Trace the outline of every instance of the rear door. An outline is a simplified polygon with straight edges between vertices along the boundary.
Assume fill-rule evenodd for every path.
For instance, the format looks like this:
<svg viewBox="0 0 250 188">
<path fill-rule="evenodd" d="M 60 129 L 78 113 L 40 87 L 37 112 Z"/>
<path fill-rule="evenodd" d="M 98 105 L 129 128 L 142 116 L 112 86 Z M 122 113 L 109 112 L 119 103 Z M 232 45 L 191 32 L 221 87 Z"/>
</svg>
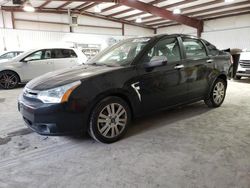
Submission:
<svg viewBox="0 0 250 188">
<path fill-rule="evenodd" d="M 182 37 L 182 41 L 185 59 L 185 66 L 187 71 L 187 75 L 188 91 L 189 95 L 188 99 L 191 100 L 204 97 L 206 93 L 209 86 L 208 77 L 210 72 L 214 65 L 214 60 L 210 57 L 208 55 L 205 45 L 199 39 L 188 37 Z"/>
<path fill-rule="evenodd" d="M 71 67 L 78 64 L 77 54 L 71 49 L 53 49 L 52 52 L 54 67 L 55 70 Z"/>
</svg>

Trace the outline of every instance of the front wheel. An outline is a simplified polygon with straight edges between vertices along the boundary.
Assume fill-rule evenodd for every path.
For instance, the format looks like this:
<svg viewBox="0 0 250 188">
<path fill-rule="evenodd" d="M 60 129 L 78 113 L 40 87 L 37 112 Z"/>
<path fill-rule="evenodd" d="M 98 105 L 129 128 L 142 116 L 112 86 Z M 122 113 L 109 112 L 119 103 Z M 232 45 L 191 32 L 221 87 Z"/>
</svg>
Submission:
<svg viewBox="0 0 250 188">
<path fill-rule="evenodd" d="M 206 106 L 213 107 L 217 107 L 221 106 L 221 105 L 223 102 L 225 98 L 226 92 L 226 82 L 222 79 L 218 78 L 215 82 L 214 84 L 211 92 L 208 99 L 205 99 L 204 102 L 208 105 Z"/>
<path fill-rule="evenodd" d="M 100 142 L 106 143 L 110 143 L 114 142 L 118 140 L 124 136 L 128 128 L 131 118 L 131 113 L 130 108 L 126 102 L 122 99 L 118 97 L 112 96 L 114 97 L 108 97 L 99 102 L 93 110 L 90 118 L 89 133 L 91 137 Z"/>
<path fill-rule="evenodd" d="M 19 83 L 19 79 L 18 75 L 14 72 L 10 71 L 4 71 L 0 73 L 0 88 L 7 89 L 11 89 L 15 88 L 18 84 Z"/>
</svg>

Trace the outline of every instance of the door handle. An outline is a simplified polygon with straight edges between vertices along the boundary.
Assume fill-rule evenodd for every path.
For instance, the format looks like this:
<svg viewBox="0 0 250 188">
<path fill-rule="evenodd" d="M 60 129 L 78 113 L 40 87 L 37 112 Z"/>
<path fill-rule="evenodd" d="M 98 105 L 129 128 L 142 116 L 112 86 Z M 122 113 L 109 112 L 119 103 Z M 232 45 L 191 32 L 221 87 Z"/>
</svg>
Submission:
<svg viewBox="0 0 250 188">
<path fill-rule="evenodd" d="M 215 60 L 209 59 L 205 62 L 210 63 L 211 63 Z"/>
<path fill-rule="evenodd" d="M 182 65 L 177 65 L 173 68 L 176 69 L 180 69 L 184 68 L 184 65 L 180 64 Z"/>
</svg>

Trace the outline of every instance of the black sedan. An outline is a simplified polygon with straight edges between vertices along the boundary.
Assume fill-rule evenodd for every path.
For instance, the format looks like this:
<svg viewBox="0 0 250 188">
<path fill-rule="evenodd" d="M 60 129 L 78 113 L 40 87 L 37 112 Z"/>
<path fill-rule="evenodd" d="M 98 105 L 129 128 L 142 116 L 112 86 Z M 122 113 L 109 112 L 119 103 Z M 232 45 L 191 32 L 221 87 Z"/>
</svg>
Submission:
<svg viewBox="0 0 250 188">
<path fill-rule="evenodd" d="M 58 135 L 73 134 L 87 132 L 95 139 L 100 142 L 109 143 L 114 142 L 121 138 L 126 132 L 132 118 L 175 106 L 191 103 L 202 100 L 210 107 L 219 107 L 223 102 L 225 97 L 227 85 L 227 74 L 231 63 L 229 54 L 221 51 L 207 41 L 186 35 L 157 35 L 150 37 L 133 38 L 125 40 L 105 50 L 87 63 L 88 64 L 46 74 L 31 81 L 27 84 L 19 98 L 18 108 L 21 113 L 26 124 L 33 130 L 42 135 Z"/>
</svg>

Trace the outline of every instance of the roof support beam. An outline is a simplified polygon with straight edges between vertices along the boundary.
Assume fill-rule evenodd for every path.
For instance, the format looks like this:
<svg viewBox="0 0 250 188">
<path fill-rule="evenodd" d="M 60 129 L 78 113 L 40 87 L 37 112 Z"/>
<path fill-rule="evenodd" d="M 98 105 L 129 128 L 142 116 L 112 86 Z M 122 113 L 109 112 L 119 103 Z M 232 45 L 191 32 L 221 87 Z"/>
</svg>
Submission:
<svg viewBox="0 0 250 188">
<path fill-rule="evenodd" d="M 250 2 L 243 1 L 245 2 L 243 2 L 228 4 L 212 8 L 209 8 L 197 11 L 193 11 L 186 13 L 186 11 L 189 11 L 194 9 L 203 7 L 206 4 L 208 7 L 211 3 L 210 1 L 209 4 L 205 3 L 201 5 L 197 5 L 182 9 L 184 15 L 188 16 L 196 15 L 195 17 L 199 17 L 197 18 L 201 19 L 200 16 L 197 16 L 200 14 L 206 13 L 209 14 L 209 12 L 218 11 L 223 11 L 223 9 L 228 8 L 232 8 L 245 5 L 248 6 L 250 6 Z M 148 17 L 147 18 L 146 20 L 145 17 L 142 19 L 144 24 L 152 23 L 155 22 L 163 20 L 162 21 L 165 19 L 156 19 L 147 21 Z M 214 1 L 214 4 L 217 4 L 219 2 L 224 2 L 224 0 L 221 0 L 215 3 Z M 230 10 L 232 11 L 236 10 L 234 9 L 235 10 Z M 150 17 L 153 18 L 155 17 Z"/>
<path fill-rule="evenodd" d="M 72 9 L 76 9 L 74 10 L 79 9 L 80 9 L 88 5 L 89 4 L 91 3 L 88 2 L 84 2 L 86 3 L 83 3 Z"/>
<path fill-rule="evenodd" d="M 79 10 L 81 11 L 81 12 L 89 9 L 99 4 L 100 3 L 93 3 L 91 4 L 90 4 L 86 6 Z"/>
<path fill-rule="evenodd" d="M 51 2 L 51 0 L 47 0 L 49 1 L 46 1 L 37 8 L 41 9 L 47 5 Z"/>
<path fill-rule="evenodd" d="M 84 12 L 86 11 L 81 12 L 78 10 L 74 10 L 76 9 L 70 11 L 74 14 L 79 14 L 88 16 L 98 18 L 115 22 L 127 24 L 149 29 L 153 29 L 152 27 L 148 26 L 138 23 L 131 22 L 124 20 L 114 18 L 89 12 Z M 49 13 L 62 14 L 66 14 L 69 12 L 65 9 L 60 9 L 56 10 L 52 8 L 47 8 L 45 9 L 40 9 L 36 10 L 36 12 L 41 13 Z M 4 6 L 0 9 L 7 11 L 20 12 L 24 12 L 24 10 L 22 8 L 18 7 L 6 6 Z"/>
<path fill-rule="evenodd" d="M 57 9 L 61 9 L 68 5 L 72 3 L 72 2 L 69 1 L 65 3 L 58 7 L 57 8 Z"/>
<path fill-rule="evenodd" d="M 109 7 L 102 9 L 102 13 L 105 12 L 109 11 L 110 10 L 114 9 L 120 6 L 119 4 L 114 4 L 116 5 L 113 5 Z"/>
<path fill-rule="evenodd" d="M 195 28 L 201 32 L 203 31 L 203 21 L 201 20 L 196 19 L 192 18 L 182 15 L 175 15 L 170 11 L 154 6 L 140 1 L 134 0 L 119 0 L 119 3 L 123 5 L 146 12 L 153 14 L 153 15 L 161 17 L 167 20 L 172 20 L 185 25 Z"/>
</svg>

